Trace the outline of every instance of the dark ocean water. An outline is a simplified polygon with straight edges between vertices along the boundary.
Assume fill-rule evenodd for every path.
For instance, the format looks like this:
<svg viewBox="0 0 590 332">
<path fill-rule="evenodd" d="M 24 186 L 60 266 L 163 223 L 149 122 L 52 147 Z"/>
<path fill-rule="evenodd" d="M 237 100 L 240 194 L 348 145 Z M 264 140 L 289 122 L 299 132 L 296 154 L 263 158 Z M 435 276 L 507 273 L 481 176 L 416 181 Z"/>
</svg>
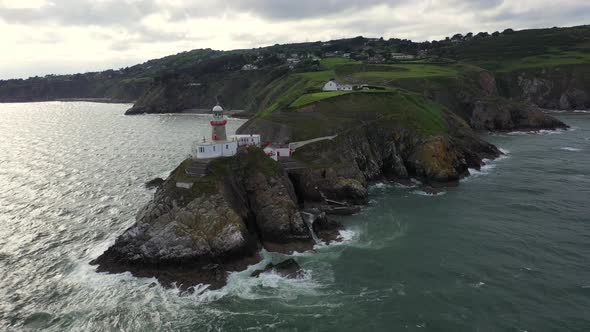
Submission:
<svg viewBox="0 0 590 332">
<path fill-rule="evenodd" d="M 555 115 L 573 127 L 570 131 L 492 135 L 485 138 L 508 152 L 504 158 L 494 161 L 459 185 L 437 196 L 429 196 L 416 189 L 381 183 L 371 186 L 371 205 L 357 216 L 344 218 L 346 242 L 333 246 L 317 246 L 315 253 L 301 253 L 295 257 L 306 271 L 304 279 L 287 280 L 270 273 L 256 279 L 247 277 L 253 269 L 231 275 L 227 287 L 211 292 L 204 286 L 191 295 L 153 285 L 154 280 L 121 275 L 97 274 L 88 262 L 104 251 L 122 231 L 133 223 L 135 211 L 148 201 L 152 193 L 142 187 L 144 182 L 156 176 L 166 176 L 188 153 L 191 142 L 209 131 L 206 118 L 194 115 L 123 117 L 127 105 L 109 105 L 81 103 L 0 104 L 0 330 L 99 331 L 532 331 L 590 331 L 590 113 L 561 113 Z M 264 253 L 265 259 L 260 265 L 286 258 L 280 255 Z M 244 121 L 230 120 L 230 132 Z"/>
</svg>

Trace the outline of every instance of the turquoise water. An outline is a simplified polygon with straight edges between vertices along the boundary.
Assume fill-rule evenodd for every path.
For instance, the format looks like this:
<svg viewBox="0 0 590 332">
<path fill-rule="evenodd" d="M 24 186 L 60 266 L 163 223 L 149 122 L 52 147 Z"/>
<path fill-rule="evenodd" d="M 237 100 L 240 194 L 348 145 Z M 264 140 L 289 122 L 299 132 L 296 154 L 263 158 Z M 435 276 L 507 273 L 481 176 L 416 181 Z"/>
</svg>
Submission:
<svg viewBox="0 0 590 332">
<path fill-rule="evenodd" d="M 0 300 L 0 330 L 99 331 L 537 331 L 590 331 L 590 113 L 561 113 L 556 115 L 575 129 L 570 131 L 495 135 L 485 137 L 508 154 L 437 197 L 424 194 L 420 190 L 381 182 L 371 187 L 371 205 L 356 216 L 344 218 L 346 242 L 333 246 L 317 246 L 315 253 L 297 254 L 295 258 L 306 271 L 305 278 L 291 281 L 269 273 L 256 280 L 247 276 L 253 270 L 232 274 L 227 287 L 211 292 L 204 286 L 191 295 L 153 285 L 154 280 L 96 273 L 88 263 L 113 243 L 116 236 L 133 223 L 135 211 L 150 199 L 151 193 L 141 185 L 155 176 L 163 176 L 187 155 L 191 142 L 208 130 L 207 119 L 195 115 L 122 117 L 127 105 L 108 105 L 81 103 L 0 104 Z M 286 258 L 280 255 L 265 253 L 261 265 Z M 244 121 L 230 120 L 230 133 Z"/>
</svg>

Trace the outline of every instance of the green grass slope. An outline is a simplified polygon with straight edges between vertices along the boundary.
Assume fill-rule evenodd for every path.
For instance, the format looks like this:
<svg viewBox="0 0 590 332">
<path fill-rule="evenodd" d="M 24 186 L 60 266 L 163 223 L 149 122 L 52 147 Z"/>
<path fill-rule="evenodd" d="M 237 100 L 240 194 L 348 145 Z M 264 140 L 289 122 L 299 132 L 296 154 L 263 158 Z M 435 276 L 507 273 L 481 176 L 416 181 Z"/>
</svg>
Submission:
<svg viewBox="0 0 590 332">
<path fill-rule="evenodd" d="M 445 134 L 448 130 L 444 117 L 444 108 L 416 94 L 395 90 L 385 92 L 380 93 L 360 92 L 351 93 L 320 100 L 303 109 L 294 108 L 289 110 L 265 114 L 263 118 L 272 122 L 288 126 L 292 133 L 292 141 L 299 141 L 337 134 L 362 125 L 376 121 L 388 124 L 394 127 L 402 127 L 413 130 L 422 135 L 427 136 Z"/>
<path fill-rule="evenodd" d="M 348 59 L 340 58 L 330 58 L 322 60 L 322 70 L 313 72 L 289 73 L 278 78 L 259 92 L 259 100 L 263 101 L 258 110 L 260 115 L 267 116 L 277 111 L 301 107 L 321 100 L 356 92 L 322 92 L 322 87 L 327 81 L 333 78 L 341 83 L 354 84 L 368 84 L 384 88 L 401 86 L 398 82 L 407 80 L 421 81 L 425 79 L 454 78 L 461 76 L 466 67 L 460 65 L 412 63 L 389 65 L 362 64 Z M 378 89 L 371 92 L 383 92 Z"/>
</svg>

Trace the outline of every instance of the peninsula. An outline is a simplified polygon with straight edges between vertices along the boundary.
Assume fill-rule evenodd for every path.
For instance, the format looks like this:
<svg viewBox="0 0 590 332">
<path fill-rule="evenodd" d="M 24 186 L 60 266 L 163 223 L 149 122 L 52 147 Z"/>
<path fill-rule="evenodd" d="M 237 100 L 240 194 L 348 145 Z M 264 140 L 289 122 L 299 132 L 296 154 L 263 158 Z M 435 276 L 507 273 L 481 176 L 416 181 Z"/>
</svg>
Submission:
<svg viewBox="0 0 590 332">
<path fill-rule="evenodd" d="M 547 114 L 545 108 L 570 110 L 590 107 L 590 81 L 585 73 L 590 67 L 589 55 L 590 28 L 576 28 L 512 31 L 488 35 L 458 35 L 441 42 L 424 44 L 361 37 L 337 41 L 273 46 L 265 49 L 224 52 L 186 53 L 181 57 L 208 54 L 187 68 L 167 67 L 162 63 L 163 69 L 126 114 L 181 112 L 187 109 L 213 106 L 210 139 L 195 138 L 192 157 L 184 161 L 165 179 L 152 182 L 158 186 L 153 199 L 138 213 L 136 222 L 116 240 L 115 244 L 93 262 L 102 271 L 115 273 L 129 271 L 138 276 L 156 277 L 165 285 L 175 284 L 185 289 L 200 283 L 222 288 L 229 272 L 241 270 L 260 260 L 259 250 L 286 253 L 311 250 L 318 241 L 338 241 L 342 225 L 331 219 L 333 215 L 353 214 L 368 203 L 368 183 L 383 179 L 402 182 L 418 179 L 429 192 L 443 186 L 457 185 L 459 180 L 501 154 L 500 150 L 478 137 L 478 131 L 533 130 L 567 128 L 565 124 Z M 223 107 L 242 110 L 250 118 L 233 137 L 226 135 Z M 285 265 L 287 275 L 297 275 L 297 267 L 289 262 L 267 268 L 276 270 Z M 569 36 L 566 42 L 559 41 L 556 36 Z"/>
</svg>

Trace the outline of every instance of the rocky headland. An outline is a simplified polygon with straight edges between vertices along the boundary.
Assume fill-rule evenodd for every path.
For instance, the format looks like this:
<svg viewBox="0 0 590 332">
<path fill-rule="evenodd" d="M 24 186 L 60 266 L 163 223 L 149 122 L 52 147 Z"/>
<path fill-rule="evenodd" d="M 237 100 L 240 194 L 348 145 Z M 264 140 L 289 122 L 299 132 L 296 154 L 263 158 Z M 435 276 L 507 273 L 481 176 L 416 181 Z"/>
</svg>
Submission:
<svg viewBox="0 0 590 332">
<path fill-rule="evenodd" d="M 114 273 L 129 271 L 138 276 L 158 278 L 164 286 L 176 285 L 184 289 L 203 283 L 222 288 L 230 271 L 240 271 L 260 261 L 260 250 L 283 253 L 312 250 L 317 241 L 328 243 L 339 240 L 343 226 L 332 216 L 358 213 L 369 201 L 368 184 L 383 180 L 407 183 L 417 178 L 427 192 L 437 192 L 441 187 L 458 185 L 460 179 L 470 175 L 470 169 L 480 169 L 486 161 L 501 156 L 501 150 L 479 138 L 477 132 L 556 129 L 568 126 L 550 115 L 544 109 L 574 110 L 590 108 L 586 27 L 576 29 L 531 31 L 456 43 L 440 43 L 425 60 L 411 63 L 390 62 L 377 64 L 357 59 L 323 59 L 319 61 L 302 61 L 302 65 L 290 66 L 279 57 L 254 57 L 265 61 L 255 68 L 246 65 L 252 59 L 243 54 L 208 55 L 189 68 L 175 69 L 155 78 L 127 114 L 183 112 L 188 109 L 208 108 L 216 99 L 229 108 L 243 109 L 249 120 L 238 130 L 238 134 L 261 134 L 264 142 L 283 144 L 296 142 L 296 149 L 289 163 L 272 161 L 259 148 L 242 148 L 235 157 L 217 159 L 205 164 L 194 160 L 185 160 L 165 179 L 156 179 L 145 185 L 157 188 L 152 201 L 138 212 L 136 223 L 123 233 L 110 248 L 93 262 L 99 271 Z M 577 32 L 567 48 L 549 51 L 545 46 L 531 48 L 525 45 L 540 44 L 557 31 L 565 36 Z M 303 273 L 295 261 L 286 261 L 255 272 L 254 276 L 270 271 L 289 277 L 297 277 Z M 340 83 L 358 86 L 356 91 L 324 93 L 321 87 L 333 77 Z M 370 42 L 360 37 L 345 42 L 358 43 L 360 53 Z M 194 169 L 203 170 L 203 176 L 194 176 Z M 300 44 L 306 52 L 314 45 Z"/>
<path fill-rule="evenodd" d="M 203 283 L 215 288 L 224 286 L 229 272 L 242 270 L 260 261 L 259 251 L 263 248 L 270 252 L 288 253 L 312 250 L 316 239 L 329 243 L 340 239 L 341 224 L 332 219 L 332 215 L 352 214 L 368 203 L 368 185 L 371 181 L 385 179 L 400 181 L 416 178 L 429 186 L 456 185 L 461 178 L 469 175 L 469 168 L 479 169 L 486 159 L 492 159 L 502 154 L 497 148 L 479 138 L 465 121 L 443 108 L 428 109 L 432 104 L 415 95 L 384 93 L 375 100 L 373 95 L 344 96 L 341 105 L 351 105 L 351 101 L 364 103 L 367 96 L 378 104 L 408 98 L 416 108 L 398 108 L 385 104 L 389 114 L 374 112 L 354 114 L 364 118 L 364 122 L 351 126 L 345 125 L 335 138 L 311 143 L 297 149 L 293 158 L 301 167 L 286 170 L 282 164 L 269 158 L 257 147 L 242 148 L 235 157 L 216 159 L 204 165 L 199 161 L 185 160 L 165 179 L 152 181 L 151 185 L 158 186 L 153 199 L 138 212 L 136 223 L 126 230 L 106 252 L 92 262 L 99 272 L 119 273 L 126 271 L 141 277 L 156 277 L 165 286 L 176 285 L 184 289 Z M 291 121 L 288 128 L 289 139 L 314 132 L 302 132 Z M 439 120 L 435 124 L 413 115 L 421 109 Z M 187 170 L 196 167 L 204 168 L 203 177 L 188 175 Z M 285 263 L 289 276 L 300 275 L 291 263 Z M 293 113 L 297 117 L 314 115 L 307 111 Z M 322 114 L 324 103 L 318 103 L 315 113 Z M 327 107 L 333 111 L 335 105 L 332 101 Z M 261 121 L 275 123 L 276 118 Z M 337 129 L 321 126 L 323 130 Z M 267 266 L 269 272 L 277 267 Z M 250 124 L 260 121 L 252 118 Z M 247 125 L 244 130 L 257 126 Z"/>
<path fill-rule="evenodd" d="M 310 229 L 298 207 L 296 195 L 287 174 L 280 165 L 269 158 L 258 148 L 243 149 L 234 157 L 215 160 L 208 164 L 204 177 L 189 177 L 185 171 L 193 164 L 193 160 L 187 160 L 174 170 L 155 192 L 153 200 L 138 212 L 136 223 L 117 239 L 114 245 L 92 263 L 98 265 L 98 271 L 116 272 L 129 271 L 138 276 L 158 278 L 165 286 L 175 283 L 183 289 L 201 283 L 209 283 L 213 288 L 223 286 L 228 271 L 241 270 L 259 261 L 258 252 L 263 247 L 268 250 L 287 253 L 312 249 L 314 244 Z"/>
</svg>

